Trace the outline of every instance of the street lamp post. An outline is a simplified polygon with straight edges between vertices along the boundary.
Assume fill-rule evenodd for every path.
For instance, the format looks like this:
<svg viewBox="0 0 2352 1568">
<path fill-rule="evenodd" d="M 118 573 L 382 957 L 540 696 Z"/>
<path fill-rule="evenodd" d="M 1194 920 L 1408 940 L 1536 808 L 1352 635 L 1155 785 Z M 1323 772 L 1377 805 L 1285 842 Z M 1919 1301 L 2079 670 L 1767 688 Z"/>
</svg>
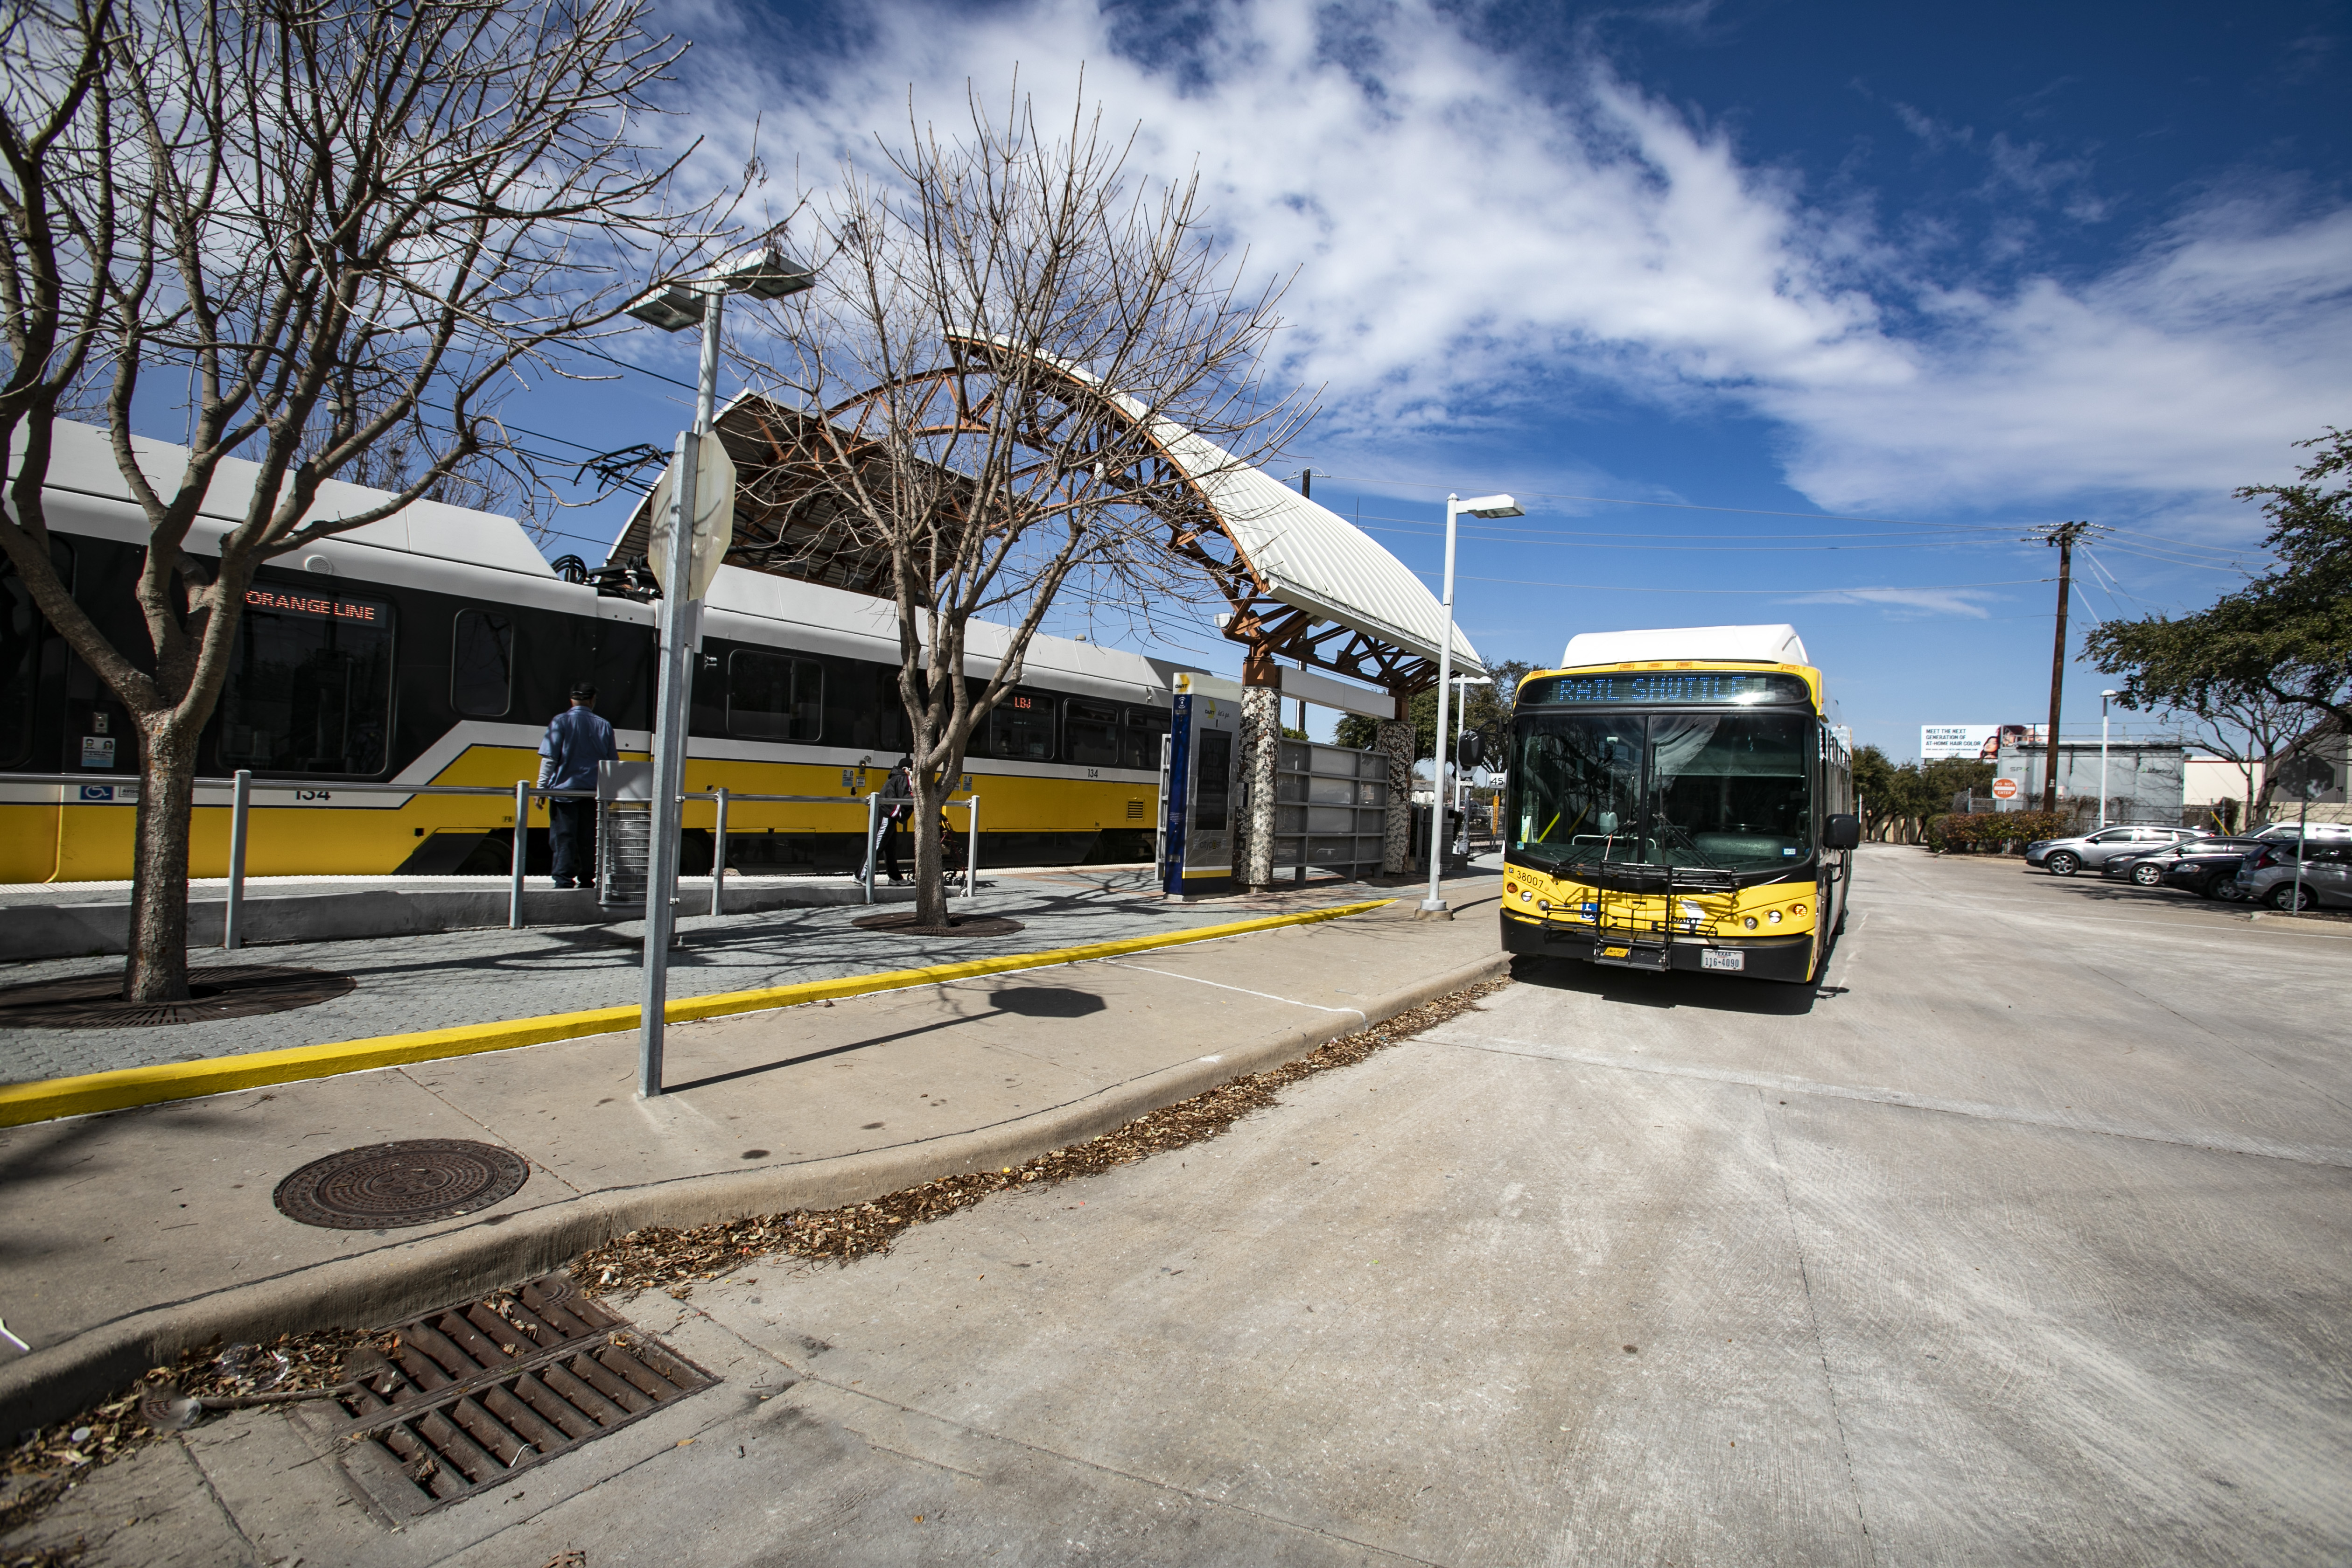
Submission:
<svg viewBox="0 0 2352 1568">
<path fill-rule="evenodd" d="M 740 291 L 768 299 L 782 298 L 812 286 L 814 275 L 769 247 L 706 279 L 652 290 L 628 306 L 629 315 L 670 332 L 698 326 L 701 339 L 694 422 L 676 441 L 669 502 L 671 518 L 659 633 L 657 700 L 653 741 L 654 770 L 641 1001 L 639 1094 L 648 1099 L 662 1094 L 667 961 L 675 929 L 673 894 L 679 857 L 688 702 L 692 676 L 690 637 L 696 598 L 692 584 L 700 443 L 713 437 L 721 318 L 725 295 Z"/>
<path fill-rule="evenodd" d="M 2102 737 L 2099 781 L 2100 784 L 2099 826 L 2102 830 L 2107 826 L 2108 800 L 2109 704 L 2114 698 L 2120 694 L 2116 689 L 2102 690 Z"/>
<path fill-rule="evenodd" d="M 1439 892 L 1443 854 L 1444 740 L 1446 729 L 1446 707 L 1452 678 L 1451 649 L 1454 629 L 1453 605 L 1457 518 L 1464 514 L 1488 519 L 1524 515 L 1511 495 L 1500 494 L 1476 498 L 1465 502 L 1448 493 L 1442 599 L 1444 613 L 1439 649 L 1440 660 L 1433 776 L 1428 894 L 1420 906 L 1421 916 L 1451 918 L 1451 912 Z"/>
</svg>

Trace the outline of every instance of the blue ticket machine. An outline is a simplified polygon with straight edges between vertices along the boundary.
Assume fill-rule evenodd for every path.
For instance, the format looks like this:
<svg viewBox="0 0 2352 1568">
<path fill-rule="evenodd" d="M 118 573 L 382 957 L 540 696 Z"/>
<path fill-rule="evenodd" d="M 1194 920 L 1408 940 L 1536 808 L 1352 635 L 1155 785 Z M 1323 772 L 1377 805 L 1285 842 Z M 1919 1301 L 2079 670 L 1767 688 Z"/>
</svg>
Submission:
<svg viewBox="0 0 2352 1568">
<path fill-rule="evenodd" d="M 1173 697 L 1170 740 L 1169 785 L 1164 797 L 1164 857 L 1160 868 L 1165 891 L 1173 899 L 1230 890 L 1234 877 L 1234 815 L 1238 803 L 1240 703 L 1233 699 L 1191 693 Z"/>
</svg>

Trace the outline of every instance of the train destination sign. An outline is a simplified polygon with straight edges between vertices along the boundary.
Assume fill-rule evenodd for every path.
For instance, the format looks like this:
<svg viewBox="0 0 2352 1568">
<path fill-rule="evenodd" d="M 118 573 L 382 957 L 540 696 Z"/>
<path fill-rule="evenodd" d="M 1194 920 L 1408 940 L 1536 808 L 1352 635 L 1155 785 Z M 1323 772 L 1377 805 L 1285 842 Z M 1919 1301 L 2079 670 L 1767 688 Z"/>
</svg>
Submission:
<svg viewBox="0 0 2352 1568">
<path fill-rule="evenodd" d="M 244 598 L 249 607 L 319 617 L 373 623 L 384 620 L 384 606 L 363 601 L 281 593 L 261 588 L 248 589 Z"/>
<path fill-rule="evenodd" d="M 1555 676 L 1529 681 L 1519 695 L 1522 706 L 1665 706 L 1743 705 L 1796 703 L 1811 706 L 1811 692 L 1804 679 L 1789 674 L 1692 670 L 1648 670 Z"/>
</svg>

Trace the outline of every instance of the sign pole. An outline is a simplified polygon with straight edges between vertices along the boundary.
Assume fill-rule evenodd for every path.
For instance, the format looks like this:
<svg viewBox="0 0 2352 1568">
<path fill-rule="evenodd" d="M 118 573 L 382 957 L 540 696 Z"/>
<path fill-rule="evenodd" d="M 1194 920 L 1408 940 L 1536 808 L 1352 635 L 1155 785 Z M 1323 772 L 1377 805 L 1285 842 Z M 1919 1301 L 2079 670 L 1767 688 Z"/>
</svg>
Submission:
<svg viewBox="0 0 2352 1568">
<path fill-rule="evenodd" d="M 723 289 L 708 285 L 703 295 L 703 330 L 695 426 L 677 437 L 673 472 L 671 531 L 660 626 L 658 701 L 654 738 L 654 776 L 641 994 L 639 1094 L 646 1099 L 662 1095 L 667 961 L 676 921 L 672 897 L 677 867 L 689 692 L 692 677 L 691 633 L 697 477 L 702 439 L 711 437 Z"/>
</svg>

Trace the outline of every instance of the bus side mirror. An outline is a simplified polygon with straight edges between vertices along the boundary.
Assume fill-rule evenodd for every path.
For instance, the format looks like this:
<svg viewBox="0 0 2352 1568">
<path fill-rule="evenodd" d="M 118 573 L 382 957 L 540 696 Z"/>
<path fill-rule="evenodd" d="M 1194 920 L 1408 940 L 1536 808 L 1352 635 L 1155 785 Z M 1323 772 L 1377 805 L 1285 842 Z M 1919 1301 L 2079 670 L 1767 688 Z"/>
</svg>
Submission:
<svg viewBox="0 0 2352 1568">
<path fill-rule="evenodd" d="M 1857 847 L 1861 838 L 1861 825 L 1857 816 L 1851 814 L 1832 814 L 1824 818 L 1823 841 L 1824 847 L 1834 850 L 1848 850 Z"/>
</svg>

